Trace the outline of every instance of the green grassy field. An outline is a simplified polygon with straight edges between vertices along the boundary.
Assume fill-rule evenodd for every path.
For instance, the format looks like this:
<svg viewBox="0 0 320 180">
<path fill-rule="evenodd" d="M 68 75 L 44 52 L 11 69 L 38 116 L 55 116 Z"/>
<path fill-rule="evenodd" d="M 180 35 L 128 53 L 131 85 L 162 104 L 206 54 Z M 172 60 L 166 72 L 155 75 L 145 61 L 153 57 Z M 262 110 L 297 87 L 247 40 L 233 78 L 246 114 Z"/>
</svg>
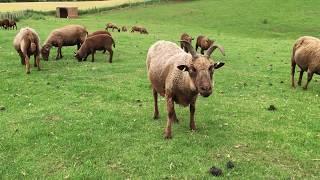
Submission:
<svg viewBox="0 0 320 180">
<path fill-rule="evenodd" d="M 12 45 L 12 41 L 17 31 L 0 30 L 0 106 L 4 106 L 6 110 L 0 112 L 0 179 L 41 178 L 59 179 L 66 178 L 76 179 L 80 178 L 137 179 L 206 179 L 212 176 L 207 172 L 211 166 L 220 167 L 224 172 L 223 177 L 233 179 L 318 179 L 320 175 L 320 146 L 319 77 L 315 76 L 306 92 L 300 86 L 292 90 L 290 79 L 290 60 L 292 45 L 299 36 L 306 35 L 319 36 L 320 25 L 318 22 L 320 1 L 315 0 L 305 1 L 293 0 L 287 1 L 265 0 L 202 0 L 183 3 L 167 3 L 110 11 L 81 17 L 77 19 L 57 19 L 50 17 L 22 20 L 17 26 L 30 26 L 38 31 L 43 42 L 52 29 L 68 24 L 83 24 L 91 31 L 104 28 L 105 23 L 110 22 L 130 26 L 138 23 L 145 26 L 151 31 L 149 35 L 125 33 L 113 33 L 116 43 L 113 64 L 107 63 L 106 57 L 99 52 L 94 63 L 88 62 L 78 63 L 73 57 L 74 47 L 63 48 L 64 59 L 58 61 L 54 60 L 56 53 L 54 48 L 51 52 L 51 58 L 48 62 L 42 61 L 43 70 L 38 72 L 34 67 L 27 76 Z M 213 57 L 227 64 L 215 73 L 215 93 L 208 98 L 199 98 L 197 102 L 196 123 L 198 130 L 194 132 L 189 132 L 189 109 L 176 106 L 176 111 L 181 123 L 173 125 L 173 140 L 164 140 L 163 131 L 166 124 L 166 112 L 164 98 L 160 99 L 160 120 L 153 120 L 153 98 L 146 72 L 145 61 L 147 50 L 151 44 L 160 39 L 177 42 L 182 32 L 187 32 L 193 36 L 202 34 L 210 36 L 225 47 L 226 57 L 222 57 L 218 51 Z M 226 162 L 230 160 L 235 163 L 235 168 L 227 171 Z M 266 109 L 272 104 L 277 108 L 274 112 Z"/>
</svg>

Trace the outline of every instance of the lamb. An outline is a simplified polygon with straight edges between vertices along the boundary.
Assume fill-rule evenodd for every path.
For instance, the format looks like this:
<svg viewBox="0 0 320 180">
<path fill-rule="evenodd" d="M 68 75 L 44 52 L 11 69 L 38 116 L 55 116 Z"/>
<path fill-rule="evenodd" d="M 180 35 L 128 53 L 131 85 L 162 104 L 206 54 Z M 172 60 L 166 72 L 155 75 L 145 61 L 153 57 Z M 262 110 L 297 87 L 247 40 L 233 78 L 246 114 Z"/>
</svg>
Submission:
<svg viewBox="0 0 320 180">
<path fill-rule="evenodd" d="M 122 30 L 123 32 L 127 32 L 127 30 L 126 26 L 122 26 Z"/>
<path fill-rule="evenodd" d="M 307 72 L 307 81 L 303 89 L 307 90 L 308 85 L 309 83 L 312 79 L 314 73 L 319 74 L 320 74 L 320 39 L 314 37 L 308 36 L 301 36 L 295 43 L 293 47 L 292 55 L 291 60 L 291 73 L 292 87 L 295 87 L 295 82 L 294 80 L 295 68 L 297 64 L 301 70 L 298 82 L 298 85 L 301 86 L 302 78 L 305 71 Z"/>
<path fill-rule="evenodd" d="M 190 106 L 190 130 L 196 130 L 194 115 L 195 111 L 195 105 L 198 94 L 204 97 L 209 97 L 212 93 L 212 89 L 214 85 L 213 78 L 213 74 L 216 69 L 218 69 L 225 64 L 221 62 L 214 62 L 210 57 L 213 51 L 218 47 L 224 56 L 224 50 L 221 46 L 214 44 L 209 48 L 205 55 L 201 55 L 197 53 L 189 42 L 183 41 L 184 45 L 191 54 L 185 52 L 178 46 L 174 43 L 162 40 L 155 43 L 149 48 L 146 61 L 149 80 L 151 81 L 153 91 L 154 103 L 154 119 L 159 119 L 158 100 L 158 93 L 166 98 L 167 108 L 168 113 L 167 126 L 165 129 L 165 138 L 171 138 L 172 136 L 171 128 L 173 121 L 178 121 L 174 107 L 174 103 L 184 106 Z"/>
<path fill-rule="evenodd" d="M 31 55 L 34 55 L 34 66 L 38 68 L 39 71 L 40 69 L 40 40 L 38 35 L 34 29 L 28 27 L 20 29 L 19 33 L 15 36 L 13 43 L 14 47 L 18 53 L 21 59 L 21 64 L 26 66 L 26 73 L 29 74 L 30 72 L 30 65 L 29 61 Z"/>
<path fill-rule="evenodd" d="M 88 35 L 87 38 L 100 34 L 105 34 L 111 36 L 112 36 L 110 32 L 103 30 L 98 30 L 100 31 L 96 31 Z"/>
<path fill-rule="evenodd" d="M 147 29 L 141 26 L 133 26 L 131 30 L 131 34 L 132 33 L 136 31 L 141 33 L 139 34 L 148 34 L 148 31 L 146 30 Z"/>
<path fill-rule="evenodd" d="M 107 32 L 109 28 L 111 28 L 113 33 L 114 29 L 115 29 L 119 32 L 120 32 L 120 28 L 118 28 L 115 24 L 109 23 L 107 23 L 106 26 L 105 30 L 106 28 Z"/>
<path fill-rule="evenodd" d="M 204 50 L 210 49 L 208 48 L 211 47 L 214 42 L 214 40 L 212 40 L 205 36 L 200 35 L 200 36 L 197 37 L 196 47 L 196 51 L 197 51 L 199 46 L 201 49 L 201 54 L 204 54 Z"/>
<path fill-rule="evenodd" d="M 84 26 L 78 25 L 68 25 L 61 28 L 53 30 L 49 35 L 42 48 L 41 51 L 42 58 L 45 60 L 48 60 L 50 52 L 50 49 L 53 47 L 51 46 L 58 47 L 56 59 L 57 60 L 62 58 L 62 46 L 72 46 L 77 45 L 77 47 L 78 51 L 81 45 L 85 40 L 88 33 Z"/>
<path fill-rule="evenodd" d="M 181 42 L 180 43 L 181 48 L 185 50 L 185 52 L 189 53 L 188 52 L 188 50 L 185 46 L 184 48 L 184 43 L 181 41 L 185 41 L 189 42 L 190 45 L 192 43 L 192 39 L 193 40 L 195 39 L 193 38 L 186 33 L 183 33 L 180 38 Z"/>
<path fill-rule="evenodd" d="M 94 55 L 97 50 L 103 50 L 105 53 L 106 49 L 108 51 L 110 55 L 109 60 L 110 63 L 112 63 L 112 59 L 113 55 L 112 44 L 115 49 L 115 43 L 112 37 L 108 35 L 104 34 L 100 34 L 87 38 L 83 45 L 81 47 L 75 55 L 75 57 L 79 60 L 77 61 L 82 61 L 83 58 L 84 62 L 91 53 L 92 55 L 92 62 L 94 62 Z"/>
</svg>

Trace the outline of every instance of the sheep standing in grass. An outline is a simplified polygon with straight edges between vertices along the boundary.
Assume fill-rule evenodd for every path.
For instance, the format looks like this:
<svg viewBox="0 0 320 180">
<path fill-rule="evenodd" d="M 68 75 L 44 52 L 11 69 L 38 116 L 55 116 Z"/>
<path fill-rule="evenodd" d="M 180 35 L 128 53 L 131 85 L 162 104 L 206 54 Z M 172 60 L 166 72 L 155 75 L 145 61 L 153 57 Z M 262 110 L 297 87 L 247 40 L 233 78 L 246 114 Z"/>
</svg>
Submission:
<svg viewBox="0 0 320 180">
<path fill-rule="evenodd" d="M 127 32 L 127 30 L 126 26 L 122 26 L 122 30 L 123 32 Z"/>
<path fill-rule="evenodd" d="M 193 38 L 189 35 L 187 33 L 183 33 L 180 38 L 181 42 L 180 43 L 181 48 L 186 52 L 188 53 L 188 49 L 183 45 L 186 44 L 182 41 L 186 41 L 190 43 L 188 44 L 192 44 L 192 40 L 195 38 Z"/>
<path fill-rule="evenodd" d="M 205 36 L 200 35 L 200 36 L 197 37 L 196 47 L 196 51 L 197 51 L 199 46 L 201 49 L 201 54 L 204 54 L 204 50 L 210 49 L 209 48 L 214 42 L 214 40 L 212 40 Z"/>
<path fill-rule="evenodd" d="M 37 69 L 40 70 L 40 40 L 38 35 L 35 31 L 34 29 L 27 27 L 26 28 L 22 28 L 19 33 L 15 36 L 13 43 L 14 47 L 18 53 L 21 59 L 21 64 L 26 66 L 26 73 L 29 74 L 30 72 L 30 63 L 29 63 L 31 54 L 32 55 L 34 55 L 34 66 L 39 68 Z"/>
<path fill-rule="evenodd" d="M 298 84 L 300 87 L 304 71 L 305 72 L 307 72 L 307 81 L 304 87 L 305 91 L 307 89 L 308 85 L 312 78 L 314 73 L 319 74 L 320 74 L 320 39 L 314 37 L 308 36 L 303 36 L 298 39 L 295 43 L 293 47 L 293 49 L 291 61 L 291 71 L 292 87 L 295 87 L 294 77 L 296 64 L 301 69 Z"/>
<path fill-rule="evenodd" d="M 17 27 L 16 22 L 15 20 L 9 20 L 9 24 L 8 25 L 9 29 L 14 29 L 12 30 L 16 29 L 17 31 Z"/>
<path fill-rule="evenodd" d="M 112 63 L 113 52 L 112 47 L 112 45 L 115 49 L 115 43 L 112 37 L 108 35 L 104 34 L 100 34 L 87 38 L 83 45 L 81 47 L 75 55 L 75 57 L 79 60 L 77 61 L 82 61 L 82 60 L 86 61 L 87 57 L 91 54 L 92 54 L 92 62 L 94 62 L 94 56 L 95 52 L 99 50 L 103 50 L 103 52 L 108 51 L 110 55 L 109 60 L 110 63 Z"/>
<path fill-rule="evenodd" d="M 211 53 L 218 47 L 224 56 L 224 51 L 221 46 L 213 44 L 204 55 L 197 54 L 192 45 L 185 41 L 183 42 L 185 47 L 188 48 L 189 54 L 185 52 L 178 46 L 172 42 L 164 41 L 158 41 L 149 48 L 146 61 L 148 74 L 149 79 L 150 79 L 153 91 L 154 103 L 154 119 L 159 118 L 158 103 L 158 93 L 166 98 L 168 115 L 167 126 L 165 129 L 165 138 L 172 138 L 171 128 L 173 121 L 178 121 L 173 104 L 176 103 L 185 106 L 190 106 L 190 130 L 196 130 L 194 115 L 195 111 L 195 105 L 198 94 L 204 97 L 210 96 L 212 92 L 212 87 L 214 86 L 213 77 L 214 70 L 218 69 L 224 65 L 224 63 L 217 62 L 215 63 L 210 57 Z"/>
<path fill-rule="evenodd" d="M 63 46 L 72 46 L 77 45 L 77 47 L 78 51 L 81 45 L 85 40 L 88 34 L 87 30 L 83 26 L 79 25 L 68 25 L 61 28 L 53 30 L 49 35 L 42 48 L 41 49 L 41 53 L 42 57 L 44 60 L 48 60 L 50 52 L 50 49 L 53 47 L 51 46 L 58 47 L 57 52 L 56 60 L 63 58 L 61 50 Z"/>
<path fill-rule="evenodd" d="M 98 30 L 100 31 L 96 31 L 88 35 L 87 38 L 100 34 L 105 34 L 111 36 L 112 36 L 110 32 L 103 30 Z"/>
<path fill-rule="evenodd" d="M 133 26 L 131 29 L 131 33 L 135 32 L 136 31 L 141 33 L 139 34 L 148 34 L 148 32 L 146 28 L 141 26 Z"/>
<path fill-rule="evenodd" d="M 118 28 L 115 24 L 109 23 L 107 23 L 106 26 L 105 30 L 106 28 L 107 32 L 109 28 L 111 28 L 113 33 L 114 29 L 115 29 L 119 32 L 120 32 L 120 28 Z"/>
</svg>

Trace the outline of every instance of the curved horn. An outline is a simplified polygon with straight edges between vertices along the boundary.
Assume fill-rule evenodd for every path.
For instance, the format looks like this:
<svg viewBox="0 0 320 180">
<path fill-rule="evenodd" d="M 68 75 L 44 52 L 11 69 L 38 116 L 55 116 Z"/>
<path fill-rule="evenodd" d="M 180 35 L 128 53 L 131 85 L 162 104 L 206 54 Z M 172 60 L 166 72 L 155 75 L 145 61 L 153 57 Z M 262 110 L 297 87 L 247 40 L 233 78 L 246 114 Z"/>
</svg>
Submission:
<svg viewBox="0 0 320 180">
<path fill-rule="evenodd" d="M 180 40 L 179 42 L 183 43 L 183 47 L 184 45 L 188 50 L 192 56 L 194 58 L 198 57 L 198 54 L 197 53 L 189 42 L 184 40 Z"/>
<path fill-rule="evenodd" d="M 219 49 L 223 56 L 225 56 L 224 48 L 221 46 L 217 44 L 214 44 L 207 50 L 206 55 L 206 56 L 210 57 L 213 52 L 216 48 L 220 48 Z"/>
</svg>

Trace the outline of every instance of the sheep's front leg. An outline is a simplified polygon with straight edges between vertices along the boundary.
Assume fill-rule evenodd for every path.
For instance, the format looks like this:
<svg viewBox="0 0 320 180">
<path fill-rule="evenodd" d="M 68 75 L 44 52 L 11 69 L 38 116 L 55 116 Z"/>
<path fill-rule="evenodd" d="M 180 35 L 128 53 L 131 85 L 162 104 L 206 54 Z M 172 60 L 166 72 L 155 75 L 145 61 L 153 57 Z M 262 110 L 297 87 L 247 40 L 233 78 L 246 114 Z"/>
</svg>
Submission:
<svg viewBox="0 0 320 180">
<path fill-rule="evenodd" d="M 58 47 L 57 52 L 56 60 L 58 60 L 60 57 L 60 49 L 61 51 L 60 47 Z"/>
<path fill-rule="evenodd" d="M 92 62 L 94 62 L 94 57 L 95 51 L 93 51 L 92 54 Z"/>
<path fill-rule="evenodd" d="M 195 101 L 193 101 L 190 105 L 190 129 L 192 130 L 196 130 L 195 121 L 194 115 L 195 113 Z"/>
<path fill-rule="evenodd" d="M 167 120 L 167 125 L 165 129 L 165 138 L 168 139 L 172 138 L 172 132 L 171 132 L 173 120 L 174 120 L 174 117 L 173 117 L 175 113 L 174 106 L 174 102 L 172 97 L 170 96 L 166 96 L 167 106 L 168 115 Z"/>
</svg>

